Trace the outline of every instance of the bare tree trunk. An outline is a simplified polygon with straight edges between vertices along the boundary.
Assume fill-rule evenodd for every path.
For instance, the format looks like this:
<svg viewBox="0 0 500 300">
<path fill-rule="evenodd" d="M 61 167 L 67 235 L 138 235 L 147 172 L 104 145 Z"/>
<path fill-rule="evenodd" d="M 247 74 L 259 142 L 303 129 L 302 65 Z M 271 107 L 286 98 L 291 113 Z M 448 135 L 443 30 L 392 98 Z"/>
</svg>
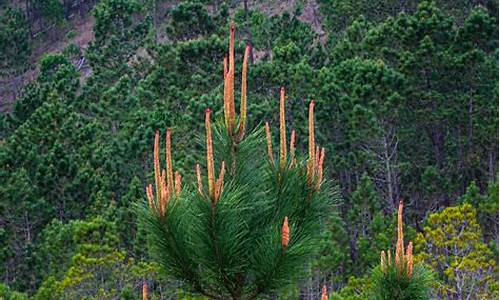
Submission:
<svg viewBox="0 0 500 300">
<path fill-rule="evenodd" d="M 397 158 L 398 146 L 398 141 L 395 128 L 391 125 L 383 124 L 379 124 L 380 133 L 377 137 L 370 141 L 364 147 L 365 151 L 377 161 L 376 165 L 374 167 L 376 176 L 374 177 L 377 182 L 377 187 L 382 199 L 386 199 L 386 205 L 384 205 L 387 213 L 392 213 L 396 208 L 399 201 L 400 194 L 399 191 L 400 177 Z"/>
<path fill-rule="evenodd" d="M 496 156 L 497 151 L 498 151 L 496 146 L 494 143 L 491 148 L 491 151 L 489 151 L 488 166 L 488 176 L 489 181 L 493 181 L 496 179 L 496 175 L 497 171 L 496 168 L 498 159 Z"/>
<path fill-rule="evenodd" d="M 439 175 L 443 177 L 447 175 L 443 173 L 444 162 L 445 158 L 445 147 L 444 134 L 442 129 L 441 129 L 439 124 L 432 124 L 429 128 L 429 135 L 431 139 L 435 158 L 436 163 Z M 443 205 L 447 207 L 451 205 L 449 195 L 445 192 L 441 190 L 440 192 L 441 196 L 441 200 L 443 200 L 443 203 L 439 203 L 439 206 Z"/>
<path fill-rule="evenodd" d="M 466 154 L 469 151 L 465 150 L 464 151 L 464 146 L 461 140 L 462 136 L 461 128 L 459 127 L 457 131 L 456 137 L 458 142 L 457 152 L 458 162 L 457 168 L 459 176 L 459 181 L 461 182 L 460 191 L 461 194 L 465 193 L 465 191 L 467 187 L 467 180 L 468 176 L 465 173 L 467 172 L 466 163 Z"/>
<path fill-rule="evenodd" d="M 468 121 L 467 136 L 467 140 L 468 152 L 470 153 L 472 149 L 473 143 L 473 98 L 471 97 L 469 98 L 468 109 Z"/>
<path fill-rule="evenodd" d="M 383 141 L 384 150 L 385 166 L 388 194 L 389 202 L 391 203 L 391 207 L 394 202 L 393 181 L 392 172 L 390 162 L 390 157 L 388 141 L 386 136 L 384 136 Z"/>
<path fill-rule="evenodd" d="M 28 213 L 26 210 L 24 213 L 24 225 L 25 237 L 26 243 L 31 243 L 32 239 L 31 229 L 31 225 L 29 220 Z"/>
</svg>

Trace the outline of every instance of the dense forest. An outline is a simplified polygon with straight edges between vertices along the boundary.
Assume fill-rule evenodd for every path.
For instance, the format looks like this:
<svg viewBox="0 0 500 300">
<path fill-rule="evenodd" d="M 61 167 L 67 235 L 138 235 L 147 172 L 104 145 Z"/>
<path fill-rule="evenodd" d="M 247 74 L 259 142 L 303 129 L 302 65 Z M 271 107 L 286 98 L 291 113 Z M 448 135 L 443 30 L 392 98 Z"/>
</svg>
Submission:
<svg viewBox="0 0 500 300">
<path fill-rule="evenodd" d="M 380 252 L 399 244 L 403 214 L 405 240 L 414 243 L 409 256 L 429 274 L 430 299 L 498 299 L 498 190 L 499 152 L 498 129 L 498 0 L 455 1 L 333 0 L 260 1 L 72 0 L 0 0 L 0 217 L 0 299 L 141 299 L 146 281 L 150 299 L 206 299 L 177 276 L 171 276 L 151 254 L 151 223 L 141 222 L 141 207 L 149 201 L 145 188 L 158 177 L 153 151 L 156 130 L 172 132 L 172 168 L 182 175 L 183 186 L 197 181 L 198 162 L 205 162 L 206 108 L 210 108 L 214 124 L 226 118 L 227 75 L 233 72 L 235 99 L 241 97 L 240 84 L 246 87 L 248 139 L 252 128 L 271 128 L 267 143 L 279 146 L 283 137 L 276 128 L 294 134 L 297 151 L 305 154 L 311 146 L 311 99 L 315 109 L 315 139 L 324 149 L 324 176 L 331 205 L 320 212 L 322 228 L 315 243 L 314 258 L 291 270 L 302 275 L 262 297 L 266 299 L 319 299 L 327 293 L 331 299 L 372 299 L 371 291 L 377 288 L 377 265 L 385 266 Z M 226 65 L 232 25 L 235 29 L 234 57 L 228 74 Z M 286 112 L 280 109 L 280 88 L 286 91 Z M 260 166 L 264 157 L 246 157 Z M 261 168 L 255 167 L 255 176 L 266 177 Z M 288 247 L 288 219 L 285 240 L 281 249 Z M 291 224 L 291 243 L 295 243 L 294 228 Z M 215 130 L 215 138 L 225 135 Z M 404 201 L 404 214 L 398 203 Z M 82 36 L 91 36 L 82 44 Z"/>
</svg>

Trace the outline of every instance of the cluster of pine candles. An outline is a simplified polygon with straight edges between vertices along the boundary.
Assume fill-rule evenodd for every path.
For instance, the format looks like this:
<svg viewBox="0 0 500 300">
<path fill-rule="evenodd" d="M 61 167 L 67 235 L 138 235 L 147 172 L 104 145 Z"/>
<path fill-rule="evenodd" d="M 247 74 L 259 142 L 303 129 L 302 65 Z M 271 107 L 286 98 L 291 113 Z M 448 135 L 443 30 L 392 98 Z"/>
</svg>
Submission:
<svg viewBox="0 0 500 300">
<path fill-rule="evenodd" d="M 245 137 L 247 113 L 247 66 L 250 46 L 246 47 L 243 61 L 241 87 L 241 98 L 239 123 L 236 127 L 234 96 L 234 37 L 235 27 L 233 23 L 230 29 L 229 66 L 228 70 L 228 57 L 224 57 L 224 119 L 227 132 L 235 144 L 239 143 Z M 154 154 L 154 173 L 156 193 L 156 202 L 152 184 L 146 186 L 146 193 L 150 208 L 158 211 L 160 215 L 164 216 L 169 199 L 175 194 L 180 195 L 182 176 L 177 170 L 174 175 L 172 167 L 171 138 L 171 128 L 166 128 L 165 154 L 166 168 L 160 171 L 159 143 L 160 145 L 159 130 L 155 131 Z M 316 145 L 314 129 L 314 99 L 309 103 L 308 128 L 309 135 L 308 140 L 309 158 L 307 164 L 307 181 L 310 186 L 315 186 L 318 191 L 323 181 L 323 164 L 325 156 L 325 149 Z M 206 108 L 205 113 L 206 147 L 208 194 L 214 208 L 223 190 L 226 162 L 222 161 L 217 181 L 215 178 L 211 122 L 211 108 Z M 287 143 L 285 113 L 285 88 L 281 86 L 280 93 L 279 116 L 280 129 L 279 168 L 285 169 L 287 162 Z M 271 131 L 269 123 L 265 122 L 268 159 L 274 164 L 274 158 Z M 296 166 L 295 148 L 296 135 L 292 128 L 289 147 L 291 166 Z M 197 164 L 195 168 L 199 193 L 204 194 L 201 166 Z M 286 217 L 283 226 L 283 232 L 288 232 Z"/>
<path fill-rule="evenodd" d="M 391 252 L 388 248 L 387 253 L 382 250 L 380 257 L 380 267 L 382 272 L 386 273 L 388 267 L 391 267 L 394 262 L 399 276 L 406 276 L 411 279 L 413 272 L 413 256 L 412 252 L 413 248 L 411 240 L 407 245 L 406 254 L 404 250 L 403 227 L 403 201 L 401 200 L 399 204 L 397 220 L 397 238 L 394 261 L 393 262 Z"/>
<path fill-rule="evenodd" d="M 218 210 L 218 202 L 224 192 L 224 179 L 226 174 L 235 176 L 237 165 L 235 150 L 245 139 L 247 115 L 247 68 L 250 46 L 245 47 L 242 70 L 240 113 L 238 119 L 235 112 L 234 95 L 234 38 L 235 28 L 233 23 L 230 28 L 229 55 L 225 56 L 223 65 L 224 93 L 223 99 L 224 121 L 224 127 L 232 151 L 230 157 L 224 157 L 220 164 L 218 175 L 215 174 L 214 147 L 212 138 L 211 109 L 205 109 L 206 176 L 204 180 L 200 164 L 195 165 L 197 200 L 202 199 L 210 205 L 212 222 L 216 217 Z M 298 161 L 295 151 L 296 143 L 296 135 L 295 130 L 291 130 L 289 144 L 287 140 L 285 114 L 285 88 L 281 87 L 280 91 L 279 104 L 279 161 L 275 160 L 270 124 L 266 121 L 264 128 L 267 147 L 267 163 L 276 175 L 278 185 L 282 184 L 286 179 L 287 172 L 296 172 L 297 176 L 304 179 L 303 198 L 298 200 L 312 203 L 314 197 L 319 197 L 326 192 L 322 189 L 323 177 L 323 166 L 325 158 L 325 149 L 316 145 L 314 127 L 314 99 L 308 105 L 308 157 L 302 161 Z M 158 221 L 158 228 L 164 226 L 163 220 L 169 216 L 169 204 L 172 200 L 174 205 L 191 196 L 190 194 L 183 196 L 182 177 L 179 171 L 174 172 L 172 165 L 172 155 L 171 128 L 166 129 L 165 154 L 166 169 L 161 169 L 160 162 L 160 135 L 157 129 L 155 133 L 154 148 L 154 188 L 151 183 L 145 188 L 150 212 L 149 216 Z M 381 252 L 381 268 L 383 272 L 394 263 L 402 275 L 403 271 L 411 279 L 413 262 L 412 255 L 412 246 L 410 242 L 405 255 L 403 247 L 403 224 L 402 215 L 403 205 L 401 201 L 398 212 L 398 238 L 393 263 L 390 250 Z M 281 231 L 281 257 L 285 257 L 293 234 L 289 225 L 289 215 L 285 215 L 282 220 Z M 231 291 L 224 281 L 224 286 L 231 293 L 230 297 L 234 299 L 253 299 L 265 291 L 258 288 L 247 297 L 243 297 L 241 290 Z M 222 296 L 204 291 L 198 278 L 192 282 L 201 294 L 214 299 L 228 299 Z M 321 300 L 328 300 L 327 286 L 323 285 L 321 293 Z M 148 285 L 144 281 L 143 288 L 143 300 L 148 300 Z M 311 220 L 316 223 L 321 213 Z M 317 234 L 318 230 L 314 230 L 311 234 Z M 206 188 L 202 182 L 208 183 Z M 236 278 L 239 282 L 244 279 Z"/>
</svg>

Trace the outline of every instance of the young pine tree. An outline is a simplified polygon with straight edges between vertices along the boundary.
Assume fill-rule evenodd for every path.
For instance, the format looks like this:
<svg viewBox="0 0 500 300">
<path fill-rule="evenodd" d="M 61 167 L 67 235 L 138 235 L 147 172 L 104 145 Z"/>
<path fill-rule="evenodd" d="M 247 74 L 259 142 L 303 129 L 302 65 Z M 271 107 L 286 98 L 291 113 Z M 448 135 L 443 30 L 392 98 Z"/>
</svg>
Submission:
<svg viewBox="0 0 500 300">
<path fill-rule="evenodd" d="M 285 120 L 285 89 L 281 88 L 280 97 L 279 155 L 275 157 L 270 126 L 265 122 L 265 136 L 262 128 L 247 132 L 246 123 L 247 82 L 246 78 L 249 47 L 245 51 L 242 71 L 240 115 L 236 117 L 234 101 L 234 25 L 231 25 L 229 54 L 224 61 L 224 119 L 215 124 L 211 123 L 211 109 L 205 111 L 206 166 L 195 165 L 196 183 L 181 185 L 181 173 L 172 170 L 171 129 L 166 129 L 166 149 L 165 153 L 166 169 L 160 167 L 160 140 L 158 130 L 155 137 L 154 156 L 155 185 L 149 185 L 146 189 L 148 203 L 139 208 L 141 222 L 148 233 L 148 240 L 151 254 L 166 274 L 183 282 L 187 290 L 215 299 L 253 299 L 260 295 L 269 295 L 297 279 L 317 250 L 318 238 L 333 197 L 332 190 L 323 177 L 324 150 L 316 146 L 314 134 L 314 100 L 309 104 L 309 154 L 304 159 L 295 152 L 296 139 L 294 130 L 287 136 Z"/>
<path fill-rule="evenodd" d="M 413 260 L 413 247 L 412 242 L 409 242 L 405 251 L 404 247 L 403 232 L 403 202 L 401 201 L 399 205 L 398 214 L 398 224 L 396 249 L 393 257 L 391 250 L 381 251 L 380 261 L 380 265 L 373 270 L 372 277 L 373 288 L 372 289 L 372 298 L 378 300 L 421 300 L 430 299 L 430 288 L 432 281 L 432 273 L 421 264 L 414 265 Z"/>
</svg>

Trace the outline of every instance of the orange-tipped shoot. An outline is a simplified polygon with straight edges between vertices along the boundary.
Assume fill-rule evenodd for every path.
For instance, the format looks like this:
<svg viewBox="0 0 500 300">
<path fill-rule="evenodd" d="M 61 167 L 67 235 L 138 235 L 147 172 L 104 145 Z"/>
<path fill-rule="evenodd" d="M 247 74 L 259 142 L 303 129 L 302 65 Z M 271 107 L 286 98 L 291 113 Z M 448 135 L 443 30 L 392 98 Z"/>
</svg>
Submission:
<svg viewBox="0 0 500 300">
<path fill-rule="evenodd" d="M 404 259 L 404 249 L 403 228 L 403 201 L 401 200 L 399 204 L 397 222 L 397 240 L 395 252 L 395 262 L 400 271 L 403 269 Z"/>
<path fill-rule="evenodd" d="M 180 195 L 182 188 L 181 186 L 182 182 L 182 178 L 181 174 L 177 171 L 176 170 L 175 177 L 175 191 L 177 196 Z"/>
<path fill-rule="evenodd" d="M 314 154 L 315 159 L 315 163 L 316 167 L 318 166 L 319 162 L 320 151 L 320 147 L 317 145 L 316 144 L 315 151 L 315 156 Z"/>
<path fill-rule="evenodd" d="M 283 170 L 284 169 L 286 164 L 287 150 L 286 135 L 285 112 L 285 90 L 283 86 L 280 90 L 279 121 L 280 119 L 280 166 Z"/>
<path fill-rule="evenodd" d="M 228 111 L 229 122 L 228 120 L 229 126 L 228 128 L 231 136 L 232 132 L 233 133 L 235 125 L 235 118 L 234 95 L 234 74 L 235 70 L 234 47 L 234 41 L 235 27 L 234 23 L 231 23 L 230 28 L 229 54 L 229 60 L 228 83 L 228 105 L 229 113 Z"/>
<path fill-rule="evenodd" d="M 411 278 L 412 276 L 413 267 L 413 263 L 412 248 L 413 250 L 412 242 L 409 242 L 408 246 L 407 247 L 406 254 L 407 272 L 408 277 Z"/>
<path fill-rule="evenodd" d="M 404 250 L 403 227 L 403 201 L 401 200 L 399 204 L 398 211 L 398 229 L 397 227 L 398 235 L 396 245 L 395 253 L 394 264 L 397 270 L 397 274 L 401 276 L 406 276 L 411 279 L 413 271 L 413 253 L 412 255 L 413 248 L 412 241 L 407 245 L 406 252 Z M 392 264 L 391 251 L 387 249 L 387 252 L 381 251 L 381 269 L 384 273 Z M 385 255 L 387 254 L 387 260 Z"/>
<path fill-rule="evenodd" d="M 315 147 L 314 124 L 314 104 L 315 104 L 314 100 L 312 100 L 309 105 L 308 125 L 309 129 L 309 146 L 308 144 L 309 152 L 309 158 L 307 168 L 307 178 L 309 185 L 312 185 L 314 177 L 315 165 Z"/>
<path fill-rule="evenodd" d="M 222 194 L 224 181 L 225 169 L 225 163 L 226 162 L 222 161 L 219 173 L 219 176 L 217 180 L 215 194 L 214 200 L 215 202 L 219 199 L 221 194 Z"/>
<path fill-rule="evenodd" d="M 211 124 L 210 118 L 211 110 L 206 108 L 205 113 L 205 121 L 206 135 L 207 157 L 207 162 L 208 182 L 208 186 L 209 194 L 212 199 L 215 199 L 215 185 L 213 151 L 212 145 Z"/>
<path fill-rule="evenodd" d="M 291 164 L 293 167 L 296 163 L 295 158 L 295 138 L 296 140 L 295 130 L 292 129 L 290 140 L 290 158 Z"/>
<path fill-rule="evenodd" d="M 322 290 L 322 294 L 321 299 L 324 300 L 328 300 L 328 294 L 326 285 L 323 285 Z"/>
<path fill-rule="evenodd" d="M 318 163 L 316 173 L 317 171 L 317 190 L 319 190 L 321 186 L 323 178 L 323 166 L 325 154 L 325 150 L 324 147 L 322 147 L 320 152 L 319 153 Z"/>
<path fill-rule="evenodd" d="M 201 196 L 203 193 L 203 185 L 202 181 L 201 168 L 199 164 L 196 164 L 196 174 L 198 187 L 198 191 L 200 194 Z"/>
<path fill-rule="evenodd" d="M 230 67 L 229 72 L 227 78 L 227 80 L 229 84 L 227 89 L 228 99 L 228 129 L 231 136 L 234 132 L 235 124 L 235 116 L 234 95 L 234 71 L 235 70 Z"/>
<path fill-rule="evenodd" d="M 159 198 L 161 194 L 160 191 L 160 179 L 161 175 L 160 172 L 159 151 L 159 132 L 157 129 L 155 132 L 154 153 L 154 166 L 155 182 L 156 194 L 158 198 Z"/>
<path fill-rule="evenodd" d="M 151 184 L 149 184 L 146 188 L 146 194 L 148 199 L 148 203 L 151 210 L 152 209 L 154 208 L 154 200 L 153 189 Z"/>
<path fill-rule="evenodd" d="M 148 300 L 148 285 L 145 281 L 143 284 L 142 291 L 142 299 L 144 300 Z"/>
<path fill-rule="evenodd" d="M 246 102 L 247 98 L 247 71 L 248 59 L 250 51 L 250 45 L 246 45 L 243 61 L 242 71 L 241 90 L 240 116 L 239 123 L 238 135 L 238 139 L 240 142 L 243 138 L 246 130 L 247 106 Z"/>
<path fill-rule="evenodd" d="M 265 129 L 267 145 L 267 150 L 268 156 L 271 162 L 274 164 L 273 154 L 272 145 L 272 140 L 269 123 L 267 122 L 265 122 Z"/>
<path fill-rule="evenodd" d="M 166 134 L 166 155 L 167 175 L 167 187 L 169 188 L 168 193 L 171 194 L 174 186 L 174 178 L 172 162 L 171 147 L 171 129 L 167 127 Z"/>
<path fill-rule="evenodd" d="M 229 51 L 229 55 L 225 56 L 224 61 L 224 118 L 227 131 L 233 142 L 238 143 L 243 139 L 246 130 L 247 110 L 247 70 L 249 55 L 250 57 L 251 46 L 247 45 L 245 49 L 242 68 L 241 91 L 240 116 L 238 127 L 236 129 L 236 119 L 234 97 L 235 64 L 234 42 L 235 28 L 234 23 L 231 23 L 230 28 Z"/>
<path fill-rule="evenodd" d="M 169 194 L 169 188 L 166 182 L 166 174 L 165 169 L 162 169 L 162 171 L 160 179 L 160 190 L 159 205 L 160 215 L 163 216 L 165 212 Z"/>
<path fill-rule="evenodd" d="M 230 83 L 229 75 L 230 71 L 229 70 L 225 77 L 224 82 L 223 104 L 223 105 L 225 125 L 228 131 L 228 134 L 230 131 L 230 104 L 229 106 L 230 98 L 230 91 L 229 87 Z"/>
<path fill-rule="evenodd" d="M 387 261 L 386 263 L 387 259 L 386 256 L 385 251 L 382 250 L 380 256 L 380 263 L 381 271 L 385 273 L 386 269 Z"/>
<path fill-rule="evenodd" d="M 224 81 L 225 81 L 228 71 L 228 56 L 226 55 L 224 56 L 223 65 L 223 77 Z"/>
<path fill-rule="evenodd" d="M 284 221 L 282 226 L 282 230 L 281 234 L 282 238 L 281 244 L 282 242 L 282 248 L 284 249 L 288 246 L 289 242 L 289 231 L 288 218 L 289 217 L 285 216 Z"/>
</svg>

